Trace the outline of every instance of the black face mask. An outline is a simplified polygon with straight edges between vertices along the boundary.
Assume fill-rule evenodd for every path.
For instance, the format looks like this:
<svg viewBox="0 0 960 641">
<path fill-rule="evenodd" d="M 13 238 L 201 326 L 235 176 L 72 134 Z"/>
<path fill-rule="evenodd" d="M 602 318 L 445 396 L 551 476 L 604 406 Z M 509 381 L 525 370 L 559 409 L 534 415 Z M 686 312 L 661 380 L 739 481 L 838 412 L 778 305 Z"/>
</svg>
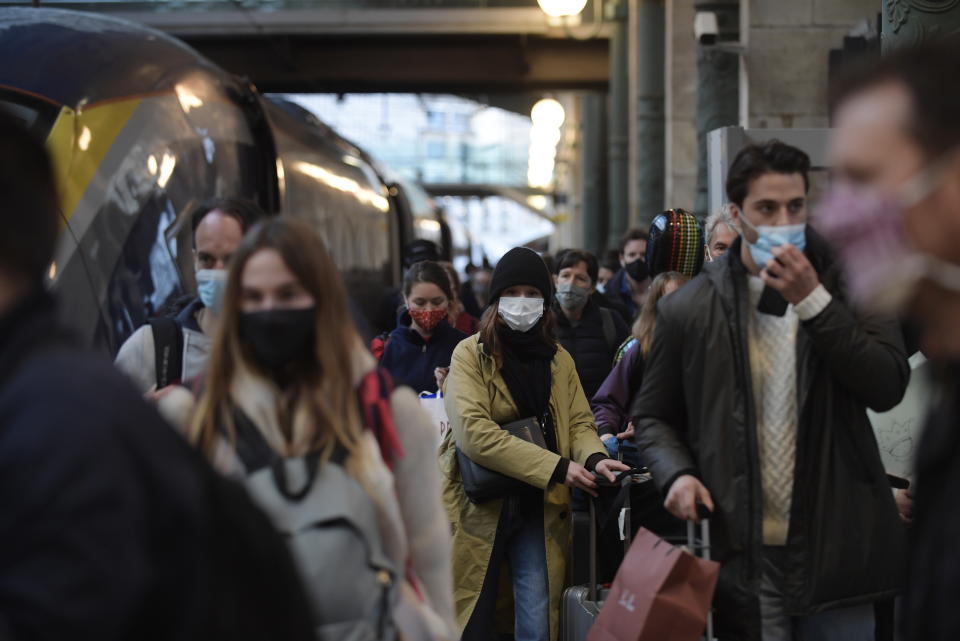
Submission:
<svg viewBox="0 0 960 641">
<path fill-rule="evenodd" d="M 644 260 L 641 258 L 626 264 L 624 267 L 628 274 L 634 281 L 639 283 L 644 281 L 648 278 L 649 274 L 648 266 Z"/>
<path fill-rule="evenodd" d="M 259 366 L 267 372 L 275 376 L 293 366 L 311 362 L 314 358 L 316 314 L 315 307 L 300 309 L 285 309 L 243 313 L 240 315 L 239 334 L 250 355 Z"/>
</svg>

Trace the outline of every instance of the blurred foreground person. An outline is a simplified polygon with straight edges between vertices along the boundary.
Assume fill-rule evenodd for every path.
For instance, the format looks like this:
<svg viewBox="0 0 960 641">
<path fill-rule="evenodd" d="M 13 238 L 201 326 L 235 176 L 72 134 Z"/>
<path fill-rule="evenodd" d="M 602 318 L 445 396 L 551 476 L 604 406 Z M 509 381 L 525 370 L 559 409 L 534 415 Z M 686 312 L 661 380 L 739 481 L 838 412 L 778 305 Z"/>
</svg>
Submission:
<svg viewBox="0 0 960 641">
<path fill-rule="evenodd" d="M 960 487 L 960 223 L 960 92 L 956 80 L 960 73 L 960 40 L 955 38 L 899 50 L 874 63 L 851 69 L 838 83 L 833 105 L 835 129 L 830 151 L 837 178 L 823 203 L 819 218 L 826 233 L 840 244 L 852 290 L 863 305 L 908 315 L 920 326 L 923 352 L 937 363 L 941 374 L 939 396 L 916 451 L 909 573 L 901 621 L 902 638 L 908 641 L 951 641 L 960 638 L 960 547 L 960 512 L 956 509 Z M 898 496 L 909 515 L 908 496 Z"/>
<path fill-rule="evenodd" d="M 448 529 L 441 505 L 433 432 L 410 388 L 391 389 L 388 375 L 376 365 L 350 321 L 345 286 L 323 242 L 308 224 L 287 219 L 269 219 L 254 227 L 237 250 L 229 270 L 221 328 L 214 343 L 208 375 L 190 429 L 190 438 L 225 475 L 242 480 L 290 544 L 313 600 L 319 639 L 393 639 L 398 633 L 410 641 L 453 638 Z"/>
<path fill-rule="evenodd" d="M 613 479 L 613 472 L 627 467 L 607 457 L 570 355 L 556 341 L 553 334 L 552 277 L 541 257 L 528 248 L 513 248 L 498 263 L 491 282 L 491 304 L 481 321 L 480 333 L 460 343 L 455 351 L 447 383 L 446 406 L 452 425 L 441 446 L 441 463 L 444 473 L 444 500 L 453 532 L 453 566 L 457 616 L 464 641 L 495 639 L 499 601 L 510 601 L 509 595 L 500 595 L 500 585 L 511 585 L 514 615 L 513 630 L 516 641 L 549 641 L 558 637 L 560 602 L 570 538 L 570 487 L 595 493 L 594 471 Z M 469 494 L 464 472 L 477 465 L 497 473 L 510 485 L 505 491 L 478 496 Z M 519 421 L 526 424 L 533 439 L 544 445 L 517 437 L 504 428 Z M 501 582 L 501 567 L 509 567 L 509 581 Z"/>
<path fill-rule="evenodd" d="M 722 259 L 707 264 L 703 273 L 661 303 L 653 343 L 644 368 L 644 380 L 631 411 L 641 458 L 666 496 L 665 507 L 678 518 L 695 520 L 698 501 L 714 511 L 714 558 L 723 563 L 716 601 L 720 638 L 757 641 L 874 641 L 873 602 L 893 596 L 900 587 L 905 538 L 866 409 L 885 411 L 900 403 L 910 372 L 898 323 L 885 317 L 858 313 L 850 305 L 832 254 L 823 239 L 807 225 L 808 156 L 800 150 L 777 141 L 745 147 L 733 161 L 725 185 L 741 235 Z"/>
<path fill-rule="evenodd" d="M 199 294 L 182 301 L 173 316 L 159 316 L 135 331 L 122 345 L 115 359 L 116 366 L 128 375 L 142 393 L 153 393 L 169 385 L 192 380 L 204 372 L 207 363 L 211 341 L 217 327 L 225 284 L 228 263 L 245 233 L 254 222 L 265 215 L 254 202 L 238 198 L 225 198 L 207 202 L 194 212 L 191 219 L 194 243 L 194 265 Z"/>
<path fill-rule="evenodd" d="M 148 407 L 133 386 L 106 361 L 80 349 L 55 319 L 55 303 L 41 284 L 52 259 L 59 222 L 56 189 L 44 148 L 6 114 L 0 114 L 0 192 L 5 196 L 0 215 L 5 232 L 0 238 L 0 505 L 0 638 L 32 640 L 72 639 L 98 641 L 138 639 L 157 640 L 280 638 L 305 641 L 312 631 L 304 615 L 308 608 L 286 549 L 239 489 L 221 484 L 183 440 Z M 245 596 L 253 576 L 276 589 L 255 610 Z M 250 509 L 243 520 L 224 521 L 237 507 Z M 256 549 L 248 547 L 251 535 L 258 539 Z"/>
</svg>

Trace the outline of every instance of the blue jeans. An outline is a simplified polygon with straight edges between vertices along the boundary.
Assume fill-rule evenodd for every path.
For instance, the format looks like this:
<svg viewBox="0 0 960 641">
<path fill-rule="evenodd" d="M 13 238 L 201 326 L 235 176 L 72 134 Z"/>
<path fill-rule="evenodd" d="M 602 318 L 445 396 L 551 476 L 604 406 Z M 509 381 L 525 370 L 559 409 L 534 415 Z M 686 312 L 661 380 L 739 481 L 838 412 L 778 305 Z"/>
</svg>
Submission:
<svg viewBox="0 0 960 641">
<path fill-rule="evenodd" d="M 522 505 L 514 517 L 512 532 L 506 542 L 506 552 L 510 568 L 514 597 L 515 621 L 515 641 L 549 641 L 550 596 L 544 538 L 543 510 L 525 510 Z"/>
<path fill-rule="evenodd" d="M 544 524 L 543 493 L 539 491 L 504 501 L 495 541 L 480 594 L 471 617 L 464 629 L 461 641 L 493 641 L 497 639 L 496 626 L 497 593 L 499 585 L 499 571 L 504 561 L 508 564 L 513 589 L 515 614 L 514 633 L 515 641 L 549 641 L 550 596 L 544 537 Z"/>
</svg>

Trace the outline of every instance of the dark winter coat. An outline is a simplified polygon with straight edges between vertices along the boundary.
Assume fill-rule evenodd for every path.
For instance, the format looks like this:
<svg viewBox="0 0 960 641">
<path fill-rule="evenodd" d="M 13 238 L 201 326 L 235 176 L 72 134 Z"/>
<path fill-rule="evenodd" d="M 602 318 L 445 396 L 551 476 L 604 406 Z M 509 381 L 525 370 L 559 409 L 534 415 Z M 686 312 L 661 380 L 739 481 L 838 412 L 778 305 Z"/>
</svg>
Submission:
<svg viewBox="0 0 960 641">
<path fill-rule="evenodd" d="M 201 614 L 204 527 L 200 471 L 190 447 L 147 406 L 129 382 L 102 357 L 79 351 L 57 325 L 53 303 L 45 294 L 36 294 L 0 320 L 0 506 L 0 595 L 0 637 L 28 639 L 186 639 Z"/>
<path fill-rule="evenodd" d="M 941 402 L 928 421 L 916 453 L 916 469 L 913 487 L 914 501 L 912 517 L 908 582 L 902 610 L 902 638 L 909 641 L 954 641 L 960 637 L 960 610 L 957 606 L 960 586 L 960 513 L 957 509 L 957 499 L 960 492 L 960 365 L 954 362 L 944 374 L 946 379 L 941 390 Z"/>
<path fill-rule="evenodd" d="M 607 283 L 605 287 L 605 295 L 611 308 L 615 309 L 621 313 L 625 322 L 631 325 L 637 317 L 640 311 L 637 306 L 632 297 L 627 273 L 625 269 L 621 267 Z"/>
<path fill-rule="evenodd" d="M 617 349 L 629 333 L 627 326 L 616 312 L 599 308 L 590 299 L 584 308 L 580 322 L 576 326 L 572 325 L 556 302 L 553 306 L 556 319 L 555 334 L 558 340 L 573 358 L 585 394 L 588 399 L 592 398 L 611 370 Z M 609 340 L 604 331 L 603 314 L 608 315 L 611 333 Z"/>
<path fill-rule="evenodd" d="M 445 320 L 440 323 L 429 340 L 425 340 L 411 325 L 412 321 L 408 313 L 404 309 L 400 314 L 397 327 L 389 334 L 380 364 L 387 369 L 397 382 L 410 386 L 417 392 L 436 391 L 437 383 L 434 372 L 437 367 L 446 368 L 450 366 L 451 358 L 454 349 L 467 335 L 449 325 Z"/>
<path fill-rule="evenodd" d="M 865 407 L 884 412 L 900 402 L 910 377 L 899 326 L 891 320 L 850 311 L 836 267 L 823 239 L 808 229 L 806 253 L 833 299 L 819 315 L 800 324 L 796 342 L 799 422 L 796 449 L 796 468 L 788 541 L 785 603 L 788 614 L 799 615 L 886 598 L 898 592 L 905 550 L 904 536 Z M 762 552 L 761 486 L 754 403 L 747 348 L 747 324 L 750 313 L 746 271 L 741 262 L 739 239 L 722 259 L 708 264 L 700 275 L 661 303 L 651 352 L 645 363 L 644 382 L 631 409 L 642 459 L 664 492 L 680 474 L 694 474 L 704 482 L 718 508 L 713 521 L 714 558 L 723 563 L 716 605 L 720 623 L 733 633 L 721 638 L 760 640 L 760 556 Z"/>
</svg>

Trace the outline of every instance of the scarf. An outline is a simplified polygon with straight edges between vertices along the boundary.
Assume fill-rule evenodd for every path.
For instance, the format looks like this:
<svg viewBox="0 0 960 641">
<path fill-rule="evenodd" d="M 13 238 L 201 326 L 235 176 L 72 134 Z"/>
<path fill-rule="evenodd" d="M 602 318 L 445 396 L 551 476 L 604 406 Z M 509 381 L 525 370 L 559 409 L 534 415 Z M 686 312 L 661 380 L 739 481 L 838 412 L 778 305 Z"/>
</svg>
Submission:
<svg viewBox="0 0 960 641">
<path fill-rule="evenodd" d="M 555 344 L 549 344 L 543 341 L 539 323 L 527 332 L 519 332 L 504 326 L 497 327 L 502 346 L 502 358 L 501 373 L 522 418 L 535 417 L 539 419 L 549 451 L 558 452 L 557 438 L 549 405 L 552 384 L 551 365 L 557 349 Z"/>
</svg>

